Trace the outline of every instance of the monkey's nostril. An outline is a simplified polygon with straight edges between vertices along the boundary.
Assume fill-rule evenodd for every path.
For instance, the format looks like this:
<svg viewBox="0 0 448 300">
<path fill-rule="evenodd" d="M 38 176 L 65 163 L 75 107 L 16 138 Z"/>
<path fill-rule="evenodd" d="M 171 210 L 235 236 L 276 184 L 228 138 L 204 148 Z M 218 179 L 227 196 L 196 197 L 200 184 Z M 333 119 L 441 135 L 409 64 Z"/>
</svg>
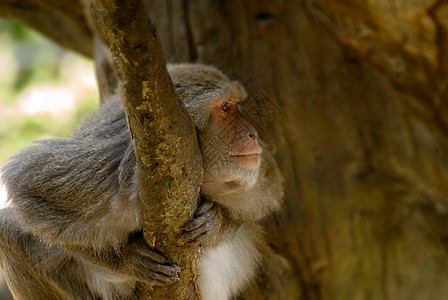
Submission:
<svg viewBox="0 0 448 300">
<path fill-rule="evenodd" d="M 249 138 L 254 138 L 257 136 L 255 134 L 251 133 L 248 134 Z"/>
</svg>

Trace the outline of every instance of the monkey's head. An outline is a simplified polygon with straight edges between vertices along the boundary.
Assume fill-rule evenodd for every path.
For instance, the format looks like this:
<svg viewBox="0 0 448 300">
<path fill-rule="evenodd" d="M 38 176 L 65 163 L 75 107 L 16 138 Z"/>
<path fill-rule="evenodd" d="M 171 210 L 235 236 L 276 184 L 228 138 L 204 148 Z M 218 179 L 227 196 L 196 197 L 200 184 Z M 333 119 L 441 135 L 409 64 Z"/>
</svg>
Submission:
<svg viewBox="0 0 448 300">
<path fill-rule="evenodd" d="M 216 184 L 229 183 L 240 185 L 245 187 L 251 186 L 256 182 L 259 172 L 262 149 L 259 144 L 256 130 L 240 111 L 239 103 L 247 96 L 244 88 L 237 82 L 231 80 L 215 68 L 197 64 L 182 64 L 178 65 L 169 65 L 168 69 L 179 97 L 192 117 L 197 128 L 204 166 L 204 183 Z"/>
</svg>

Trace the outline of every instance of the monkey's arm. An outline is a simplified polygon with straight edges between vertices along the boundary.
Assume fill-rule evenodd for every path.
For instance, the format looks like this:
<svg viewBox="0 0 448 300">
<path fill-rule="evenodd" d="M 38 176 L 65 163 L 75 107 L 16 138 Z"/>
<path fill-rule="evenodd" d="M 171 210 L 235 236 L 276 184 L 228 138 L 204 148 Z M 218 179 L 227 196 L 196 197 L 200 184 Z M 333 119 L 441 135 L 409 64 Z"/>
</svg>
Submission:
<svg viewBox="0 0 448 300">
<path fill-rule="evenodd" d="M 142 239 L 132 233 L 141 231 L 141 210 L 134 172 L 135 168 L 132 145 L 116 143 L 111 147 L 107 147 L 99 151 L 92 151 L 83 142 L 76 140 L 47 140 L 27 149 L 14 158 L 5 166 L 2 178 L 8 190 L 8 196 L 21 227 L 47 244 L 60 246 L 68 253 L 115 276 L 122 278 L 159 283 L 168 283 L 178 279 L 179 267 L 168 265 L 165 258 L 150 249 Z"/>
<path fill-rule="evenodd" d="M 126 150 L 126 145 L 114 145 L 118 148 L 124 148 L 120 157 L 115 157 L 112 153 L 89 147 L 81 142 L 73 140 L 54 139 L 42 141 L 23 151 L 9 161 L 3 169 L 2 180 L 7 188 L 10 205 L 14 208 L 22 228 L 50 244 L 91 245 L 99 249 L 110 245 L 117 247 L 132 232 L 140 230 L 140 210 L 138 198 L 129 190 L 133 187 L 125 188 L 120 188 L 120 163 L 124 161 L 123 157 Z M 128 174 L 121 176 L 132 177 Z M 132 186 L 132 181 L 127 183 Z"/>
<path fill-rule="evenodd" d="M 88 245 L 100 249 L 111 245 L 116 248 L 132 233 L 141 230 L 140 216 L 142 209 L 138 197 L 138 189 L 135 171 L 136 163 L 123 109 L 118 99 L 113 99 L 107 103 L 75 132 L 72 139 L 53 139 L 40 141 L 11 158 L 2 170 L 2 180 L 8 190 L 8 200 L 15 209 L 19 221 L 23 229 L 34 234 L 49 244 Z"/>
</svg>

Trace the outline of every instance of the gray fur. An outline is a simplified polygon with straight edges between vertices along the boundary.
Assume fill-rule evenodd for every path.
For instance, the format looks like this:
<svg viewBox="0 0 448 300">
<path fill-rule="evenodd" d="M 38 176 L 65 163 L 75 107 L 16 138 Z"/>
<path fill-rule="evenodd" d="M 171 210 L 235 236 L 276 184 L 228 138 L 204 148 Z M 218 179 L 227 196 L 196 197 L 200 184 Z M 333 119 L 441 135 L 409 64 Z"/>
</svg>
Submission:
<svg viewBox="0 0 448 300">
<path fill-rule="evenodd" d="M 16 299 L 137 299 L 139 276 L 133 273 L 132 265 L 142 259 L 137 256 L 128 259 L 130 237 L 142 229 L 142 207 L 139 201 L 135 158 L 125 115 L 119 99 L 113 98 L 103 105 L 99 111 L 81 125 L 70 139 L 55 139 L 38 141 L 10 159 L 3 169 L 2 179 L 7 189 L 10 206 L 0 212 L 0 259 L 7 281 Z M 260 258 L 260 248 L 264 247 L 256 221 L 278 208 L 282 196 L 281 177 L 272 157 L 264 150 L 260 170 L 251 175 L 229 166 L 226 172 L 234 177 L 231 181 L 203 183 L 212 185 L 205 197 L 215 202 L 220 222 L 218 230 L 204 241 L 204 258 L 212 268 L 205 269 L 207 276 L 235 278 L 233 282 L 220 286 L 229 290 L 218 292 L 226 299 L 239 292 L 255 275 Z M 194 64 L 168 65 L 169 71 L 179 96 L 194 120 L 202 149 L 211 145 L 217 151 L 224 151 L 226 144 L 214 146 L 220 144 L 211 120 L 210 107 L 224 97 L 246 98 L 244 88 L 238 83 L 230 80 L 215 68 Z M 227 251 L 233 266 L 228 275 L 216 273 L 213 268 L 214 262 L 223 263 L 215 254 Z M 200 288 L 208 295 L 218 293 L 209 286 L 210 278 L 201 277 Z M 237 265 L 248 265 L 247 270 L 237 270 Z M 254 184 L 247 184 L 245 177 L 250 177 Z M 124 267 L 123 261 L 129 261 L 129 267 Z M 245 261 L 238 262 L 239 257 L 245 257 Z M 240 276 L 230 276 L 237 271 Z"/>
</svg>

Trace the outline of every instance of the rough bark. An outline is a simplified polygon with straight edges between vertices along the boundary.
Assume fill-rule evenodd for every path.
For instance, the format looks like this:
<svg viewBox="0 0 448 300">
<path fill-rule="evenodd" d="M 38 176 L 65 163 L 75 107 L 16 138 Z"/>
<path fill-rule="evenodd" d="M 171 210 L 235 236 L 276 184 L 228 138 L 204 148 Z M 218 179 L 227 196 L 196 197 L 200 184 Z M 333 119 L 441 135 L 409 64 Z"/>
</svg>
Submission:
<svg viewBox="0 0 448 300">
<path fill-rule="evenodd" d="M 160 43 L 155 28 L 149 21 L 147 11 L 142 1 L 104 0 L 92 0 L 90 8 L 96 31 L 110 49 L 119 80 L 122 103 L 125 109 L 137 159 L 140 188 L 140 198 L 145 207 L 145 219 L 144 228 L 145 238 L 151 246 L 163 253 L 170 261 L 182 267 L 181 281 L 173 285 L 155 288 L 148 286 L 142 286 L 139 292 L 155 299 L 196 299 L 198 266 L 195 264 L 198 260 L 197 248 L 182 243 L 181 232 L 185 223 L 191 219 L 197 204 L 202 176 L 201 159 L 194 126 L 190 117 L 176 97 L 172 81 L 168 74 Z"/>
<path fill-rule="evenodd" d="M 448 4 L 444 1 L 231 1 L 164 1 L 152 0 L 151 5 L 152 18 L 159 29 L 166 56 L 173 61 L 190 60 L 213 64 L 242 81 L 252 96 L 263 90 L 282 110 L 282 115 L 263 131 L 263 136 L 277 145 L 277 157 L 286 178 L 286 203 L 284 212 L 268 222 L 268 237 L 275 250 L 288 258 L 299 278 L 302 293 L 299 299 L 444 299 L 448 291 L 447 214 L 448 209 L 446 103 Z M 292 293 L 289 299 L 297 299 Z"/>
<path fill-rule="evenodd" d="M 276 145 L 276 154 L 286 180 L 286 198 L 283 212 L 268 220 L 267 235 L 273 250 L 283 255 L 293 267 L 294 274 L 275 271 L 283 264 L 274 264 L 269 273 L 257 282 L 258 287 L 250 290 L 244 299 L 276 298 L 345 300 L 350 299 L 419 299 L 445 299 L 448 292 L 448 184 L 447 80 L 448 76 L 448 2 L 440 0 L 402 1 L 394 0 L 358 1 L 351 0 L 249 1 L 219 1 L 149 0 L 151 17 L 159 31 L 164 53 L 170 62 L 196 61 L 215 65 L 244 84 L 253 97 L 262 89 L 273 104 L 281 108 L 282 114 L 261 132 L 271 145 Z M 296 275 L 301 294 L 290 288 Z"/>
</svg>

